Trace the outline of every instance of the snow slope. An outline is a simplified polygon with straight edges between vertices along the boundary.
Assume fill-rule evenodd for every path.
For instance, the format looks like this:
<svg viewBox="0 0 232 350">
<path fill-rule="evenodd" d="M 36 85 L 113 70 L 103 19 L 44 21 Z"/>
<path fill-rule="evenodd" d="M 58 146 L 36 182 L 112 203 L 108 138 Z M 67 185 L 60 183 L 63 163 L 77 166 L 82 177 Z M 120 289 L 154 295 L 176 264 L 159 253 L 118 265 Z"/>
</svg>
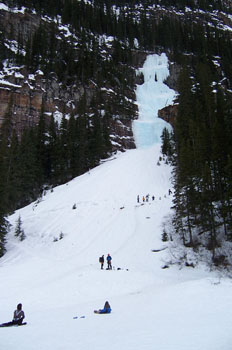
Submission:
<svg viewBox="0 0 232 350">
<path fill-rule="evenodd" d="M 171 168 L 162 162 L 157 165 L 160 154 L 159 133 L 162 127 L 156 126 L 157 137 L 152 144 L 146 142 L 147 134 L 141 126 L 136 138 L 138 148 L 111 158 L 98 167 L 45 195 L 40 202 L 34 203 L 17 211 L 10 219 L 13 226 L 8 238 L 8 252 L 0 261 L 0 323 L 10 320 L 17 303 L 22 302 L 28 324 L 26 327 L 0 328 L 0 349 L 5 350 L 21 349 L 26 350 L 69 350 L 80 349 L 84 350 L 108 348 L 115 350 L 155 350 L 230 350 L 232 346 L 232 336 L 230 330 L 232 318 L 232 285 L 229 279 L 218 277 L 216 273 L 209 273 L 204 267 L 179 269 L 175 266 L 168 269 L 162 269 L 168 257 L 168 250 L 165 243 L 161 241 L 162 227 L 166 215 L 170 213 L 172 199 L 169 195 Z M 14 235 L 14 225 L 20 214 L 27 238 L 21 243 Z M 112 254 L 114 270 L 100 270 L 99 256 L 108 253 Z M 146 68 L 151 71 L 155 61 L 159 60 L 167 74 L 166 56 L 159 57 L 150 55 L 144 66 L 144 74 L 146 78 Z M 94 309 L 102 307 L 107 299 L 111 303 L 112 313 L 108 315 L 97 315 L 93 313 Z M 148 97 L 141 86 L 137 88 L 137 97 L 143 105 L 141 95 Z M 154 88 L 160 96 L 163 84 L 161 79 Z M 150 193 L 149 202 L 141 203 L 141 197 Z M 144 112 L 143 120 L 146 125 L 145 115 L 152 119 L 149 113 Z M 149 124 L 153 130 L 155 122 L 151 120 Z M 150 101 L 154 102 L 155 96 L 151 90 L 152 97 Z M 85 315 L 84 319 L 72 317 Z M 137 195 L 141 196 L 137 204 Z M 59 239 L 61 231 L 64 237 Z M 150 199 L 153 194 L 156 200 Z M 144 90 L 147 81 L 145 77 Z"/>
</svg>

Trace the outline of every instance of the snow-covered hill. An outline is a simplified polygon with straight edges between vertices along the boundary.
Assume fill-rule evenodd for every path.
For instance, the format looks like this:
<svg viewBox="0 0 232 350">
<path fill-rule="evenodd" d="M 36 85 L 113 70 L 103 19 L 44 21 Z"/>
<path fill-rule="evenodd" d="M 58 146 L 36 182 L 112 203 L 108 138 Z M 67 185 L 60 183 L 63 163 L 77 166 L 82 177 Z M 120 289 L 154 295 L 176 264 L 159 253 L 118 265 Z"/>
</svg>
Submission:
<svg viewBox="0 0 232 350">
<path fill-rule="evenodd" d="M 232 338 L 230 330 L 232 298 L 232 285 L 230 280 L 219 278 L 202 267 L 179 270 L 176 266 L 168 269 L 163 269 L 168 256 L 167 244 L 161 241 L 162 225 L 171 209 L 172 199 L 168 192 L 171 187 L 171 168 L 163 162 L 158 165 L 160 150 L 159 137 L 154 144 L 145 142 L 151 133 L 146 130 L 148 125 L 158 133 L 161 129 L 160 123 L 155 114 L 152 121 L 145 118 L 148 113 L 144 113 L 142 122 L 147 126 L 138 128 L 135 135 L 138 148 L 115 156 L 96 168 L 47 194 L 39 201 L 17 211 L 10 219 L 13 227 L 20 215 L 26 238 L 22 243 L 14 235 L 14 227 L 8 237 L 8 253 L 0 260 L 0 278 L 1 282 L 0 297 L 1 303 L 0 312 L 1 322 L 10 320 L 17 303 L 22 302 L 28 324 L 24 327 L 0 328 L 0 349 L 9 350 L 17 349 L 30 350 L 96 350 L 104 348 L 132 350 L 231 350 Z M 143 86 L 147 93 L 140 86 L 137 93 L 139 107 L 143 104 L 142 96 L 153 104 L 156 97 L 147 86 L 147 78 Z M 110 253 L 113 257 L 113 271 L 101 270 L 98 260 L 99 256 Z M 101 308 L 106 300 L 110 302 L 113 312 L 108 315 L 95 315 L 93 309 Z M 166 57 L 149 56 L 149 63 L 144 65 L 144 77 L 146 65 L 150 71 L 156 60 L 163 64 Z M 164 87 L 162 80 L 157 79 L 155 88 L 160 98 Z M 174 93 L 165 91 L 165 101 Z M 142 196 L 150 195 L 148 202 L 142 202 Z M 167 72 L 167 65 L 162 68 Z M 139 194 L 140 202 L 136 202 Z M 84 314 L 85 318 L 78 318 Z"/>
</svg>

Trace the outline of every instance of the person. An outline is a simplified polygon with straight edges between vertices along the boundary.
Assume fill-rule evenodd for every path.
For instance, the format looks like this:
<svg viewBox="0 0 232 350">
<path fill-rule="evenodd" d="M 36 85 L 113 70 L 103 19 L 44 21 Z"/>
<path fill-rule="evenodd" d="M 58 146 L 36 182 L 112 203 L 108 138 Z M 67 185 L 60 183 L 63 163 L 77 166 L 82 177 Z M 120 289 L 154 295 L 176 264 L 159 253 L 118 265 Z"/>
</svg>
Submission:
<svg viewBox="0 0 232 350">
<path fill-rule="evenodd" d="M 103 269 L 104 265 L 104 255 L 102 255 L 99 259 L 99 261 L 101 265 L 101 269 Z"/>
<path fill-rule="evenodd" d="M 172 192 L 169 188 L 169 195 L 173 194 L 172 193 Z"/>
<path fill-rule="evenodd" d="M 137 195 L 137 201 L 139 204 L 139 195 Z"/>
<path fill-rule="evenodd" d="M 113 269 L 112 268 L 111 262 L 112 258 L 110 255 L 111 254 L 108 254 L 107 259 L 107 266 L 108 264 L 107 269 L 109 270 Z"/>
<path fill-rule="evenodd" d="M 96 310 L 93 312 L 101 314 L 111 313 L 111 309 L 110 305 L 108 301 L 106 301 L 103 309 Z"/>
<path fill-rule="evenodd" d="M 13 320 L 10 322 L 4 323 L 0 325 L 0 327 L 6 327 L 16 325 L 22 325 L 23 321 L 23 320 L 25 317 L 24 311 L 22 309 L 22 305 L 20 302 L 17 306 L 17 308 L 14 312 L 13 316 Z"/>
</svg>

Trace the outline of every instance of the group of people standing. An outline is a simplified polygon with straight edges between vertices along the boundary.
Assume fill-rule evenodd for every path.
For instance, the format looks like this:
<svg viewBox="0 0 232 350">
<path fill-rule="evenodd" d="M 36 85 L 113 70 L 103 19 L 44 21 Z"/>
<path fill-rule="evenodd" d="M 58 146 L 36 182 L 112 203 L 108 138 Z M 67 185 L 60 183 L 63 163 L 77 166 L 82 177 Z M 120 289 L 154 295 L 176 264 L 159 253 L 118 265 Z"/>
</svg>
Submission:
<svg viewBox="0 0 232 350">
<path fill-rule="evenodd" d="M 149 202 L 150 196 L 148 193 L 146 196 L 142 196 L 141 201 L 144 202 Z M 137 195 L 137 202 L 140 203 L 140 197 L 141 196 Z M 155 199 L 155 196 L 153 196 L 155 195 L 151 196 L 152 201 L 156 200 Z M 169 188 L 168 194 L 171 195 L 172 193 L 172 192 Z M 161 198 L 162 197 L 158 198 L 161 199 Z M 166 195 L 165 196 L 166 198 Z"/>
<path fill-rule="evenodd" d="M 112 270 L 112 263 L 111 265 L 112 258 L 109 253 L 106 258 L 107 266 L 107 270 Z M 105 258 L 103 254 L 99 259 L 99 261 L 101 265 L 101 269 L 104 269 L 104 266 Z"/>
<path fill-rule="evenodd" d="M 150 195 L 148 193 L 146 196 L 142 196 L 142 202 L 149 202 Z M 138 194 L 137 198 L 137 202 L 140 203 L 140 197 Z M 151 200 L 155 200 L 155 196 L 150 197 L 153 199 Z"/>
</svg>

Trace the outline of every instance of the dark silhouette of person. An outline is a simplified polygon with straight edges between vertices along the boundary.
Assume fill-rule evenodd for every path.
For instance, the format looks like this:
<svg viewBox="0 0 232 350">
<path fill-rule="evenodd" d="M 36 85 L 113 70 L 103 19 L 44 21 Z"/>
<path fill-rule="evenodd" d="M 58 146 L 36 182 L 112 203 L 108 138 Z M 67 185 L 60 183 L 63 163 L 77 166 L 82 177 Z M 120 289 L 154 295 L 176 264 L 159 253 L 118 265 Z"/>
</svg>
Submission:
<svg viewBox="0 0 232 350">
<path fill-rule="evenodd" d="M 99 261 L 101 265 L 101 269 L 103 269 L 104 265 L 104 255 L 102 255 L 99 259 Z"/>
</svg>

